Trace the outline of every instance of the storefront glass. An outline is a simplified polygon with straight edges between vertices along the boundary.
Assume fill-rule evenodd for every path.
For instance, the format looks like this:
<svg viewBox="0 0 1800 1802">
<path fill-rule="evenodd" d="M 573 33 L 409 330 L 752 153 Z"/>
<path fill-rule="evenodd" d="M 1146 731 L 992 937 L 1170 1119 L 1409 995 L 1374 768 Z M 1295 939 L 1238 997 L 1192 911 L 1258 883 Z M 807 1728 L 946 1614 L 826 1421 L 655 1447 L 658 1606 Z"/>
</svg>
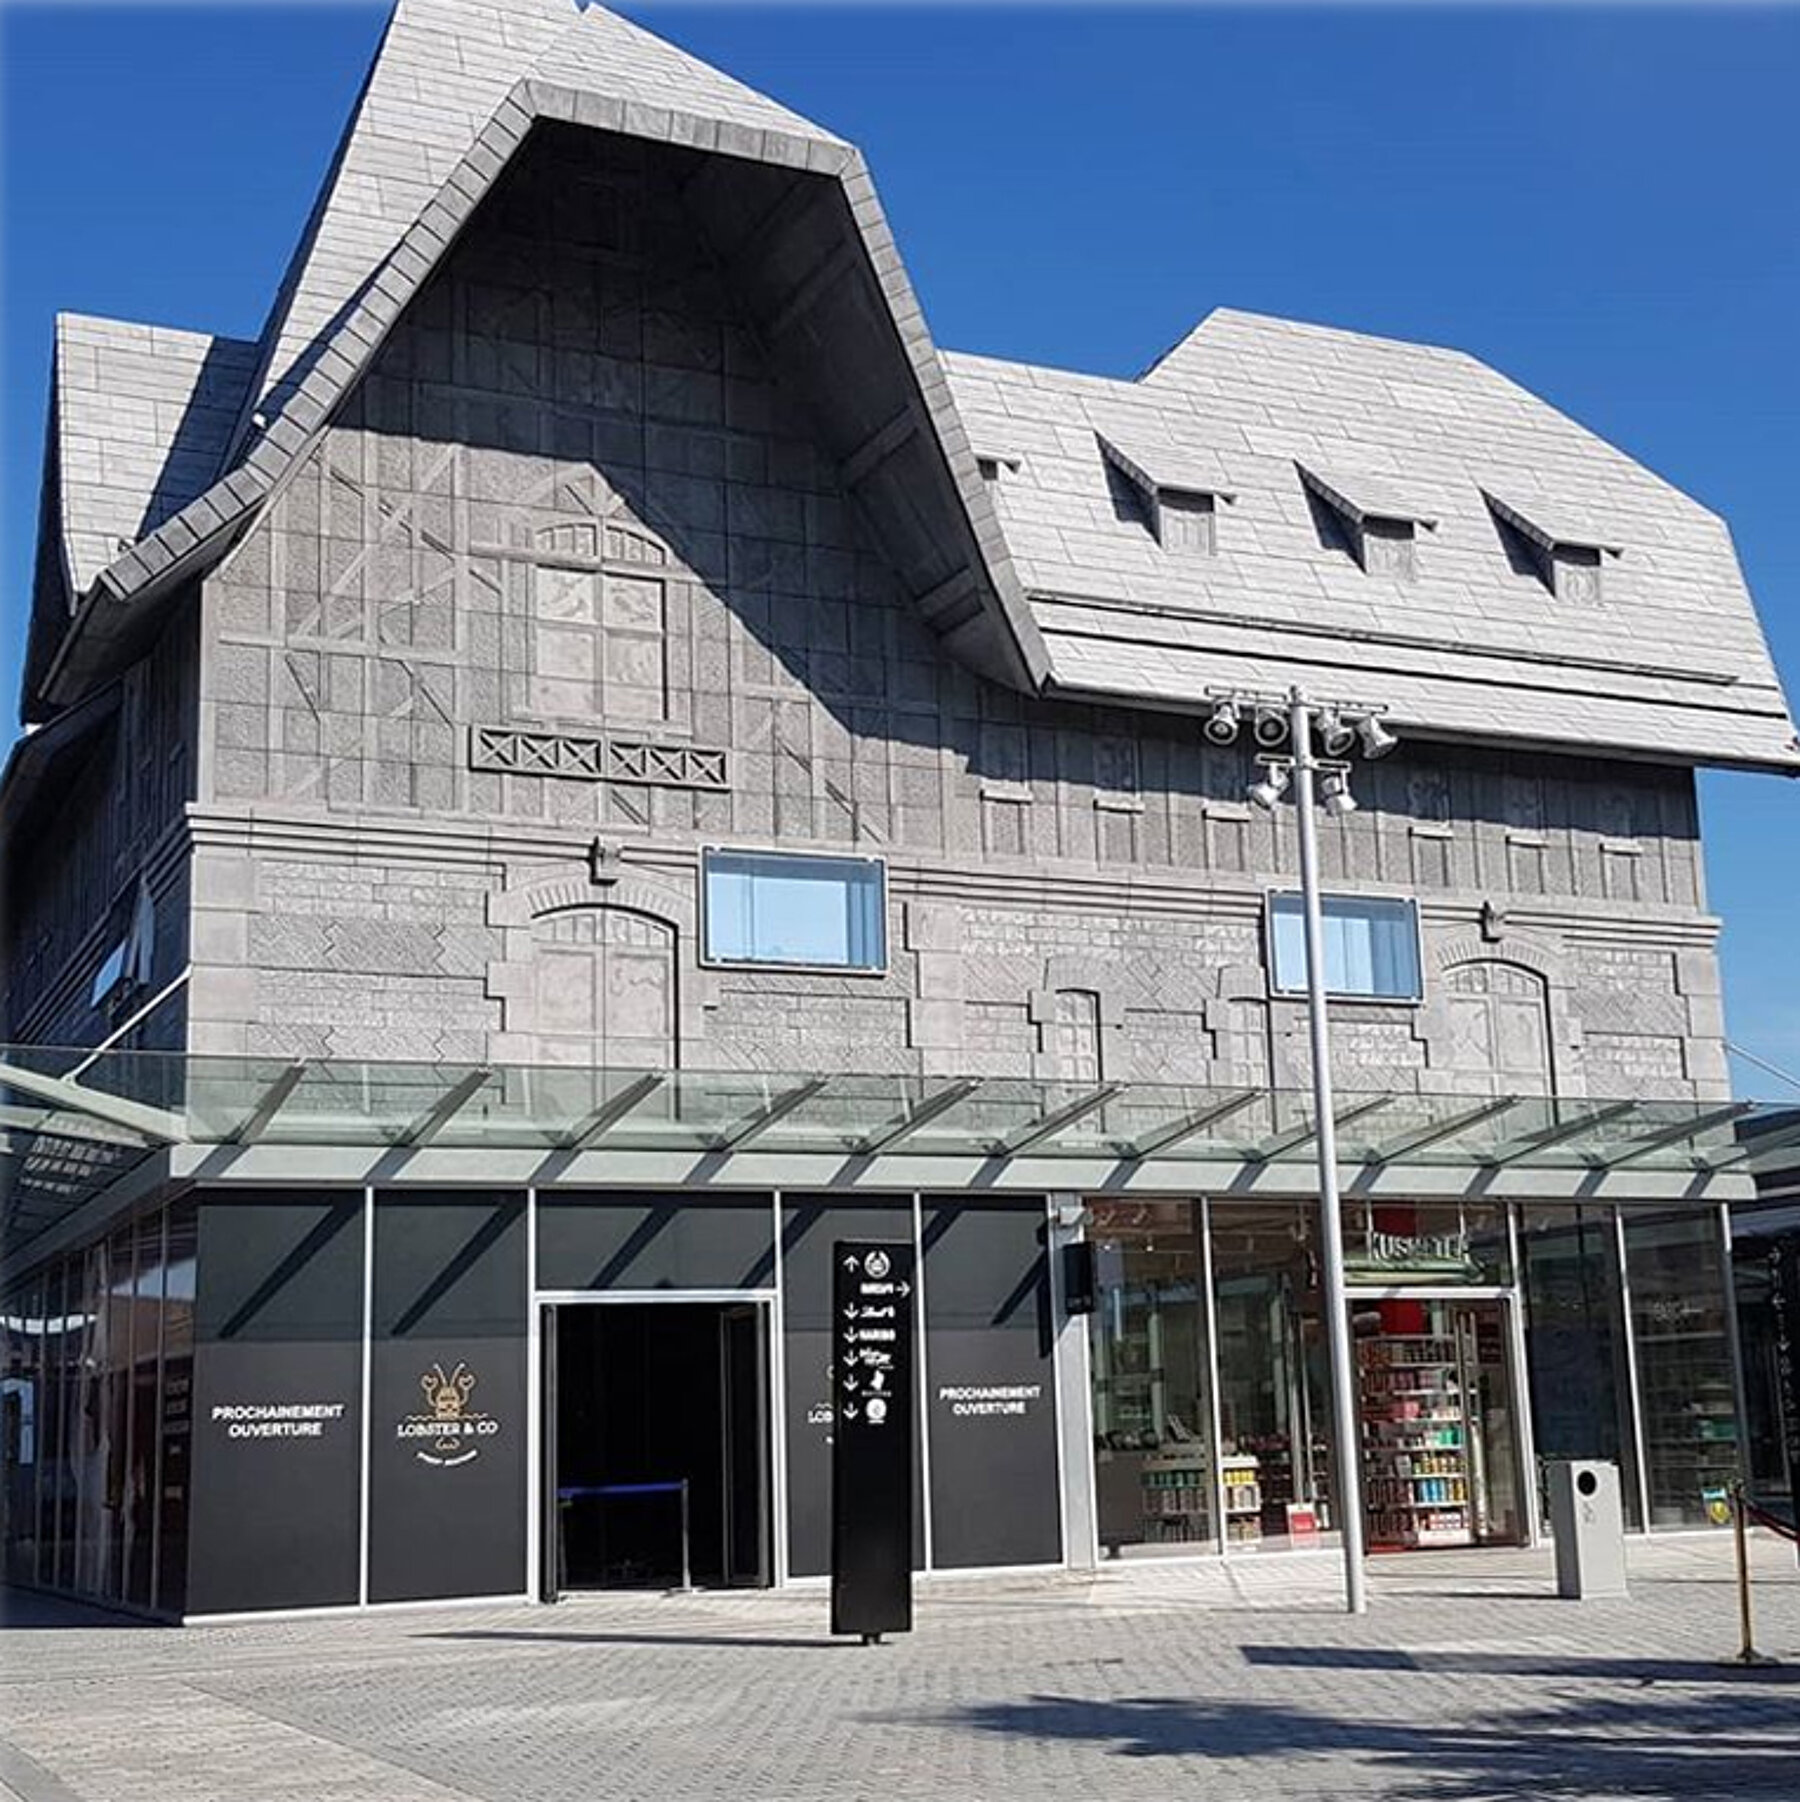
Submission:
<svg viewBox="0 0 1800 1802">
<path fill-rule="evenodd" d="M 158 1449 L 155 1604 L 162 1612 L 179 1613 L 186 1605 L 191 1456 L 191 1418 L 194 1365 L 197 1225 L 195 1202 L 186 1198 L 167 1209 L 162 1336 L 162 1377 L 157 1425 Z"/>
<path fill-rule="evenodd" d="M 79 1291 L 73 1286 L 80 1264 L 68 1260 L 48 1268 L 45 1291 L 46 1332 L 45 1337 L 46 1399 L 40 1490 L 40 1540 L 39 1582 L 46 1587 L 66 1587 L 72 1580 L 76 1525 L 74 1459 L 77 1434 L 76 1383 L 80 1330 L 76 1315 Z"/>
<path fill-rule="evenodd" d="M 1738 1433 L 1721 1232 L 1717 1211 L 1640 1215 L 1626 1209 L 1623 1218 L 1652 1527 L 1708 1524 L 1708 1495 L 1717 1503 L 1739 1471 Z"/>
<path fill-rule="evenodd" d="M 1212 1205 L 1212 1255 L 1227 1548 L 1309 1543 L 1330 1526 L 1328 1352 L 1323 1334 L 1318 1281 L 1318 1209 L 1296 1202 L 1244 1204 L 1233 1202 Z"/>
<path fill-rule="evenodd" d="M 103 1243 L 90 1248 L 80 1260 L 78 1307 L 81 1319 L 74 1429 L 76 1524 L 73 1586 L 85 1594 L 100 1594 L 106 1544 L 106 1477 L 109 1417 L 105 1393 L 106 1338 L 109 1246 Z"/>
<path fill-rule="evenodd" d="M 1793 1477 L 1786 1450 L 1791 1439 L 1800 1443 L 1800 1423 L 1788 1419 L 1789 1402 L 1782 1370 L 1781 1324 L 1777 1316 L 1776 1292 L 1783 1236 L 1744 1236 L 1741 1228 L 1732 1248 L 1732 1267 L 1745 1396 L 1745 1477 L 1755 1499 L 1786 1514 L 1792 1505 Z"/>
<path fill-rule="evenodd" d="M 123 1478 L 122 1537 L 122 1568 L 125 1599 L 135 1607 L 149 1607 L 152 1597 L 156 1480 L 155 1457 L 163 1278 L 163 1210 L 157 1210 L 138 1222 L 131 1310 L 129 1424 Z"/>
<path fill-rule="evenodd" d="M 1211 1422 L 1203 1270 L 1196 1203 L 1160 1201 L 1097 1201 L 1091 1204 L 1089 1235 L 1095 1248 L 1096 1308 L 1090 1319 L 1098 1526 L 1101 1548 L 1113 1557 L 1135 1548 L 1195 1548 L 1217 1544 L 1217 1486 L 1210 1450 Z"/>
<path fill-rule="evenodd" d="M 4 1369 L 0 1376 L 0 1530 L 4 1543 L 4 1572 L 9 1581 L 28 1583 L 35 1580 L 41 1439 L 42 1284 L 37 1280 L 13 1292 L 4 1303 Z"/>
<path fill-rule="evenodd" d="M 1528 1382 L 1540 1483 L 1544 1465 L 1558 1459 L 1604 1459 L 1619 1465 L 1626 1520 L 1633 1527 L 1642 1526 L 1631 1416 L 1631 1389 L 1613 1209 L 1605 1207 L 1564 1207 L 1529 1204 L 1520 1209 L 1521 1276 L 1525 1298 Z"/>
</svg>

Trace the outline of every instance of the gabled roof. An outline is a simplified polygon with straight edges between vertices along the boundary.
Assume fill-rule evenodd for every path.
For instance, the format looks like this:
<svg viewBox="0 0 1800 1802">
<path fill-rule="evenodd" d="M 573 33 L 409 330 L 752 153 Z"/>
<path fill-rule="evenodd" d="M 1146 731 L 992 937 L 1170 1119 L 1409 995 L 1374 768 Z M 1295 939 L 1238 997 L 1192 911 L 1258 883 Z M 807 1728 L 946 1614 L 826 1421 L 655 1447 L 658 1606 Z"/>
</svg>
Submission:
<svg viewBox="0 0 1800 1802">
<path fill-rule="evenodd" d="M 258 349 L 170 333 L 148 349 L 114 343 L 110 380 L 160 382 L 136 460 L 114 456 L 118 483 L 79 449 L 85 397 L 58 367 L 26 688 L 30 718 L 79 702 L 135 656 L 157 626 L 162 598 L 224 556 L 314 444 L 484 197 L 539 123 L 621 134 L 693 159 L 683 198 L 916 605 L 952 650 L 981 673 L 1011 684 L 1187 709 L 1218 685 L 1351 685 L 1415 732 L 1580 746 L 1674 760 L 1800 769 L 1786 704 L 1724 526 L 1706 509 L 1466 354 L 1221 310 L 1133 383 L 937 353 L 859 153 L 841 139 L 611 13 L 554 0 L 401 0 Z M 1112 491 L 1117 470 L 1149 489 L 1194 488 L 1231 495 L 1211 553 L 1172 555 Z M 1410 577 L 1366 571 L 1320 528 L 1320 498 L 1353 519 L 1406 517 L 1434 524 Z M 1613 548 L 1595 601 L 1560 600 L 1500 542 L 1500 521 L 1539 540 Z M 192 489 L 219 446 L 218 395 L 244 392 L 235 432 L 202 491 Z M 1013 467 L 989 491 L 970 441 Z M 166 433 L 180 370 L 193 381 L 180 428 Z"/>
<path fill-rule="evenodd" d="M 1203 706 L 1209 687 L 1306 685 L 1383 704 L 1413 732 L 1592 747 L 1670 760 L 1800 769 L 1787 707 L 1725 525 L 1704 507 L 1482 363 L 1465 354 L 1221 309 L 1136 382 L 951 354 L 945 358 L 958 404 L 977 438 L 1002 431 L 1023 457 L 1020 472 L 995 488 L 1002 525 L 1062 689 L 1175 706 Z M 1176 441 L 1231 472 L 1236 503 L 1221 516 L 1212 557 L 1173 556 L 1115 504 L 1097 434 L 1117 445 L 1127 431 L 1140 441 Z M 1510 563 L 1486 495 L 1533 497 L 1550 532 L 1570 531 L 1569 519 L 1606 521 L 1602 544 L 1618 546 L 1594 603 L 1558 602 L 1535 573 Z M 1418 545 L 1414 580 L 1370 574 L 1320 533 L 1303 469 L 1364 514 L 1436 520 Z"/>
<path fill-rule="evenodd" d="M 340 315 L 460 163 L 500 103 L 546 48 L 578 21 L 574 0 L 399 0 L 264 329 L 261 365 L 250 402 L 270 416 L 278 413 Z M 247 407 L 239 435 L 251 425 Z"/>
<path fill-rule="evenodd" d="M 255 364 L 256 344 L 195 332 L 68 314 L 58 316 L 55 355 L 63 526 L 72 582 L 82 590 L 123 550 L 180 510 L 216 480 L 231 430 Z"/>
<path fill-rule="evenodd" d="M 210 488 L 106 565 L 81 595 L 66 631 L 54 636 L 35 614 L 31 700 L 67 706 L 134 656 L 158 618 L 155 602 L 223 556 L 314 442 L 538 120 L 602 130 L 709 156 L 687 187 L 689 202 L 749 297 L 778 366 L 806 392 L 842 472 L 928 622 L 978 670 L 1019 687 L 1036 687 L 1048 664 L 1019 590 L 984 487 L 862 157 L 852 146 L 612 14 L 590 7 L 544 43 L 434 192 L 369 273 L 338 264 L 351 283 L 330 321 L 295 360 L 284 391 L 241 440 L 241 454 Z M 418 56 L 411 36 L 390 31 L 309 236 L 313 245 L 278 316 L 291 320 L 321 245 L 355 234 L 339 215 L 362 218 L 365 252 L 394 217 L 349 176 L 370 151 L 376 98 L 392 90 L 388 60 Z M 505 14 L 537 18 L 539 0 L 506 0 Z M 401 16 L 443 6 L 447 0 L 402 0 Z M 808 341 L 802 353 L 785 345 L 801 324 Z"/>
</svg>

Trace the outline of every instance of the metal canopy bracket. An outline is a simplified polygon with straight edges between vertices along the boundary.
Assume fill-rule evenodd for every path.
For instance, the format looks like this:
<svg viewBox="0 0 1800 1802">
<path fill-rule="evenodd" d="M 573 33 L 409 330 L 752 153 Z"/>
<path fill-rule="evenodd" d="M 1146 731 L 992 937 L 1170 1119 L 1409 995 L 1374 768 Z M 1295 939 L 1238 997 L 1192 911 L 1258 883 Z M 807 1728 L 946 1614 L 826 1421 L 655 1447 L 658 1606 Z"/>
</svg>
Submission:
<svg viewBox="0 0 1800 1802">
<path fill-rule="evenodd" d="M 950 1083 L 923 1098 L 910 1112 L 884 1129 L 861 1140 L 856 1148 L 856 1155 L 867 1157 L 884 1152 L 940 1117 L 981 1087 L 981 1078 L 964 1078 Z"/>
<path fill-rule="evenodd" d="M 1800 1145 L 1800 1124 L 1795 1126 L 1748 1137 L 1741 1136 L 1732 1148 L 1712 1154 L 1696 1155 L 1696 1166 L 1711 1171 L 1753 1162 L 1767 1152 L 1788 1150 Z"/>
<path fill-rule="evenodd" d="M 1626 1101 L 1602 1106 L 1574 1121 L 1566 1121 L 1556 1126 L 1538 1130 L 1479 1159 L 1484 1167 L 1497 1168 L 1549 1147 L 1580 1136 L 1591 1129 L 1635 1110 L 1640 1104 L 1636 1101 Z"/>
<path fill-rule="evenodd" d="M 993 1145 L 993 1154 L 999 1156 L 1015 1156 L 1051 1137 L 1069 1125 L 1097 1110 L 1119 1093 L 1123 1085 L 1112 1082 L 1101 1087 L 1019 1129 Z"/>
<path fill-rule="evenodd" d="M 746 1144 L 820 1092 L 830 1079 L 826 1077 L 816 1077 L 784 1092 L 760 1111 L 719 1138 L 712 1149 L 731 1150 Z"/>
<path fill-rule="evenodd" d="M 1250 1162 L 1264 1162 L 1313 1140 L 1318 1134 L 1318 1122 L 1316 1118 L 1275 1135 L 1244 1154 Z M 1382 1096 L 1332 1113 L 1333 1127 L 1341 1127 L 1389 1106 L 1396 1097 Z"/>
<path fill-rule="evenodd" d="M 412 1122 L 393 1142 L 396 1146 L 410 1148 L 428 1144 L 492 1077 L 493 1071 L 487 1066 L 468 1071 L 424 1113 Z"/>
<path fill-rule="evenodd" d="M 651 1095 L 666 1084 L 667 1076 L 660 1074 L 648 1073 L 637 1078 L 624 1088 L 595 1107 L 560 1139 L 558 1149 L 568 1151 L 583 1149 L 596 1142 Z"/>
<path fill-rule="evenodd" d="M 150 1106 L 86 1087 L 67 1078 L 55 1077 L 0 1061 L 0 1086 L 50 1102 L 63 1109 L 133 1131 L 155 1142 L 175 1145 L 188 1137 L 185 1116 L 174 1111 Z"/>
<path fill-rule="evenodd" d="M 1610 1154 L 1592 1156 L 1590 1161 L 1600 1168 L 1613 1169 L 1652 1153 L 1664 1146 L 1695 1138 L 1699 1134 L 1714 1127 L 1731 1123 L 1751 1111 L 1753 1103 L 1738 1102 L 1712 1110 L 1685 1122 L 1675 1123 L 1633 1139 L 1617 1151 Z"/>
<path fill-rule="evenodd" d="M 1454 1137 L 1466 1130 L 1517 1107 L 1522 1097 L 1506 1096 L 1460 1113 L 1446 1120 L 1403 1134 L 1376 1147 L 1367 1154 L 1365 1160 L 1370 1165 L 1384 1164 Z"/>
<path fill-rule="evenodd" d="M 261 1139 L 276 1115 L 302 1079 L 307 1069 L 306 1061 L 300 1060 L 291 1064 L 271 1082 L 253 1108 L 227 1137 L 225 1142 L 240 1145 L 252 1144 Z"/>
<path fill-rule="evenodd" d="M 1165 1126 L 1144 1134 L 1124 1149 L 1123 1155 L 1134 1161 L 1162 1152 L 1247 1108 L 1262 1098 L 1263 1090 L 1248 1090 L 1187 1114 Z"/>
</svg>

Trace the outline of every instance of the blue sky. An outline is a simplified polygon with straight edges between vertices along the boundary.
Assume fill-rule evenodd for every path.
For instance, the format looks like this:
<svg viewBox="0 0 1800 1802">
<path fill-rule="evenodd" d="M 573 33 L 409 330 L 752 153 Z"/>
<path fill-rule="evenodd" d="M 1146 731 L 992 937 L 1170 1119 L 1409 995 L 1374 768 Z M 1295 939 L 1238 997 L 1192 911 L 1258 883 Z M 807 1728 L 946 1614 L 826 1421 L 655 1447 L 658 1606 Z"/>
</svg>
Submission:
<svg viewBox="0 0 1800 1802">
<path fill-rule="evenodd" d="M 1800 205 L 1800 8 L 1001 9 L 668 7 L 634 9 L 653 27 L 863 145 L 938 341 L 954 348 L 1131 375 L 1219 303 L 1464 347 L 1486 358 L 1728 516 L 1790 691 L 1800 693 Z M 254 336 L 375 44 L 385 8 L 364 6 L 159 8 L 0 5 L 0 393 L 4 393 L 1 685 L 13 695 L 29 578 L 51 319 L 58 307 Z M 1723 914 L 1730 1027 L 1736 1042 L 1800 1076 L 1800 949 L 1791 925 L 1800 861 L 1800 788 L 1771 777 L 1702 777 L 1712 905 Z M 1774 1078 L 1740 1065 L 1745 1093 L 1792 1093 Z"/>
</svg>

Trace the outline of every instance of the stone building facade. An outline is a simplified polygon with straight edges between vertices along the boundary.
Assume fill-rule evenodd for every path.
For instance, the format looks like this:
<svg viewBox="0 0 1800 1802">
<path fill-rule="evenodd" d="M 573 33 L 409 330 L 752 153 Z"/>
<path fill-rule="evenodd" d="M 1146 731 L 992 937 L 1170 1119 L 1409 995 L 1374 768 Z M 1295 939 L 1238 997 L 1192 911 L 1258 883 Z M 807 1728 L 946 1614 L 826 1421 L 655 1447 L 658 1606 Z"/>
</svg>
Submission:
<svg viewBox="0 0 1800 1802">
<path fill-rule="evenodd" d="M 727 1522 L 703 1556 L 720 1581 L 777 1580 L 823 1569 L 827 1240 L 833 1231 L 908 1241 L 922 1263 L 920 1564 L 1090 1561 L 1099 1545 L 1293 1543 L 1329 1524 L 1330 1486 L 1308 1422 L 1318 1317 L 1305 1006 L 1276 968 L 1277 900 L 1299 884 L 1293 809 L 1248 796 L 1280 737 L 1217 731 L 1221 708 L 1303 686 L 1334 716 L 1387 723 L 1394 755 L 1346 759 L 1358 806 L 1322 821 L 1323 885 L 1335 900 L 1400 907 L 1419 978 L 1334 999 L 1331 1056 L 1345 1108 L 1382 1129 L 1353 1155 L 1377 1337 L 1450 1345 L 1511 1399 L 1470 1536 L 1534 1538 L 1536 1449 L 1620 1459 L 1638 1525 L 1688 1519 L 1722 1438 L 1658 1424 L 1729 1419 L 1716 1213 L 1739 1183 L 1694 782 L 1701 764 L 1800 771 L 1791 720 L 1721 521 L 1501 377 L 1461 354 L 1221 311 L 1134 383 L 938 352 L 855 148 L 614 16 L 552 0 L 402 0 L 262 339 L 252 344 L 77 318 L 60 323 L 21 740 L 0 793 L 7 890 L 2 1085 L 41 1114 L 8 1198 L 10 1348 L 48 1449 L 7 1476 L 7 1551 L 15 1575 L 172 1614 L 441 1597 L 444 1579 L 394 1550 L 418 1507 L 469 1561 L 466 1594 L 557 1588 L 571 1509 L 614 1476 L 564 1468 L 554 1377 L 650 1357 L 673 1300 L 699 1334 L 656 1355 L 721 1370 L 721 1454 L 694 1478 Z M 708 872 L 726 858 L 850 862 L 878 897 L 861 957 L 738 956 L 719 949 Z M 498 1424 L 481 1478 L 455 1490 L 397 1457 L 422 1379 Z M 307 1468 L 258 1462 L 237 1409 L 306 1406 L 322 1426 Z M 1707 1359 L 1662 1365 L 1641 1346 L 1692 1278 Z M 998 1490 L 1031 1498 L 1018 1543 L 977 1532 Z M 546 1072 L 590 1079 L 573 1111 L 533 1116 Z M 1100 1258 L 1092 1347 L 1065 1252 Z M 992 1390 L 1020 1415 L 976 1430 L 967 1396 Z"/>
</svg>

